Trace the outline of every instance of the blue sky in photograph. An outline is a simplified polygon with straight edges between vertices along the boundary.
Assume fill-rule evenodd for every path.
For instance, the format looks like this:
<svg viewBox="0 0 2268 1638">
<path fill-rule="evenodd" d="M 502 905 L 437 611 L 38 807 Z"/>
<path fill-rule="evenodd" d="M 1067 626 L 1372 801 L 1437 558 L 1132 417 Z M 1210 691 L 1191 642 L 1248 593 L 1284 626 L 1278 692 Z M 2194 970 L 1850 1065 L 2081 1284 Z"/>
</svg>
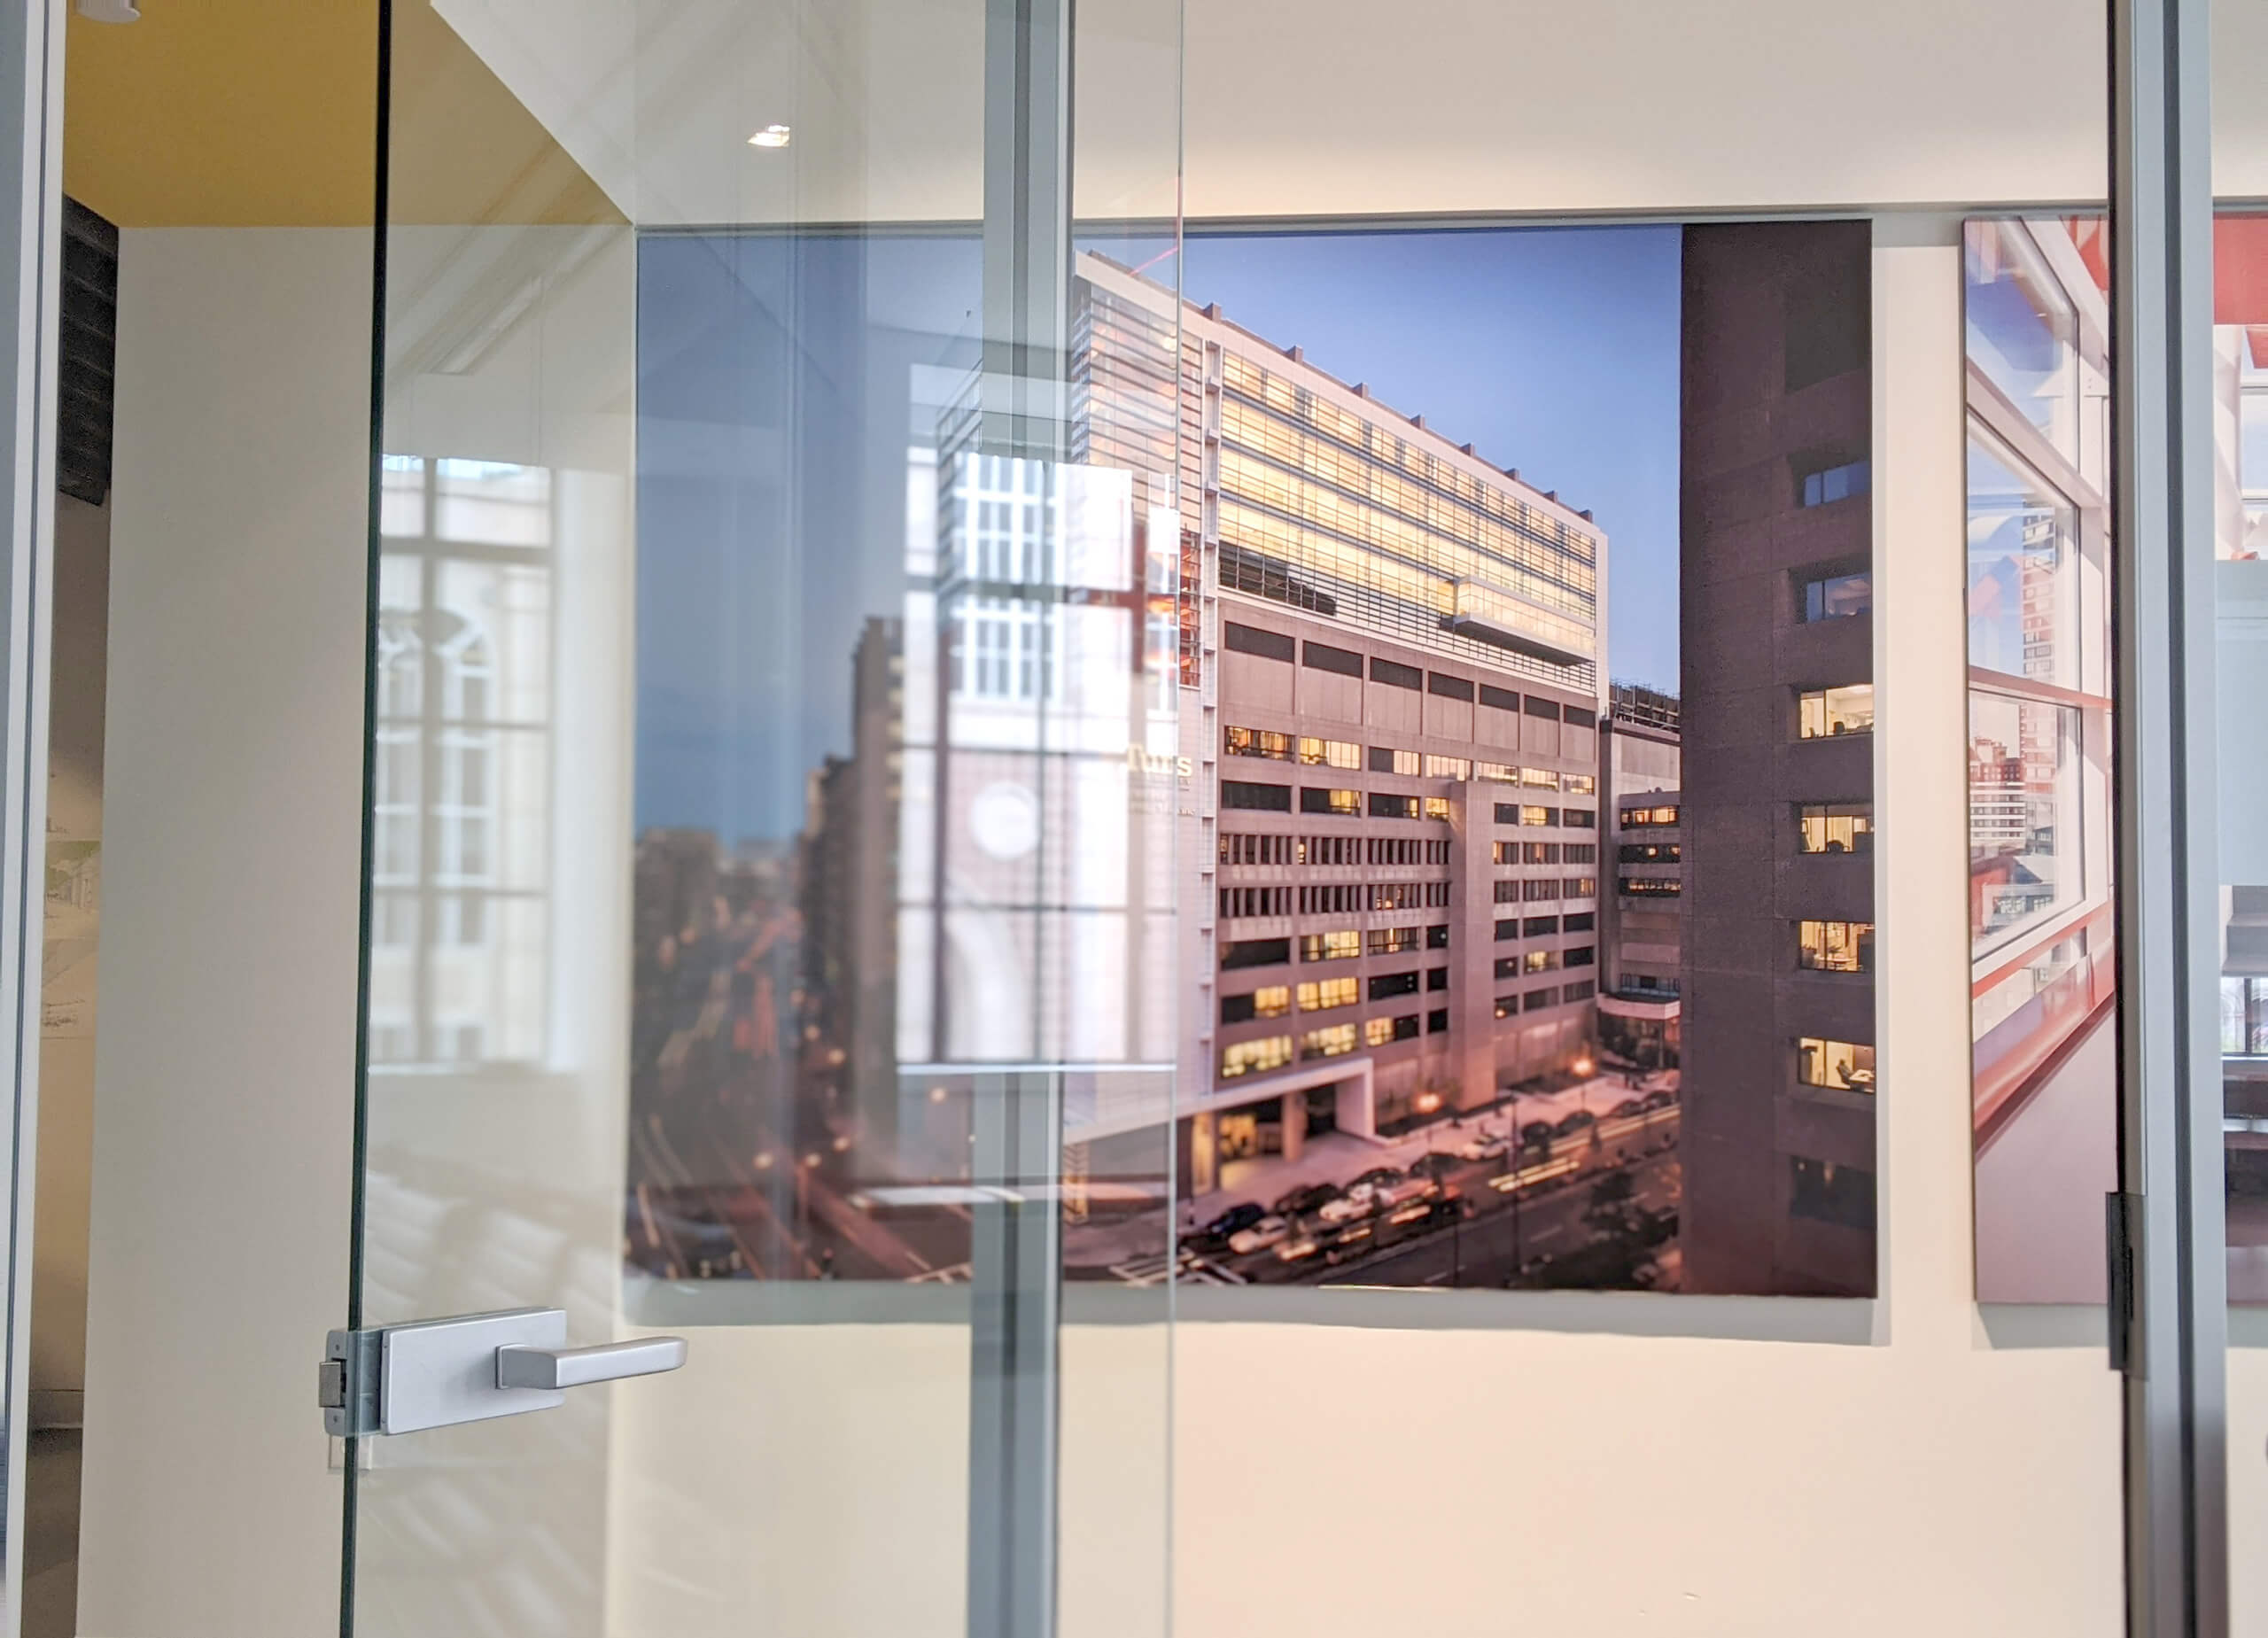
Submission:
<svg viewBox="0 0 2268 1638">
<path fill-rule="evenodd" d="M 728 842 L 790 837 L 803 827 L 809 772 L 850 749 L 851 656 L 866 619 L 903 611 L 906 446 L 935 422 L 934 395 L 974 364 L 982 259 L 972 237 L 945 236 L 655 236 L 640 249 L 637 825 L 709 828 Z M 1366 382 L 1378 400 L 1594 515 L 1609 537 L 1609 674 L 1677 687 L 1679 229 L 1649 227 L 1196 237 L 1184 248 L 1184 294 L 1345 380 Z M 1105 243 L 1103 253 L 1139 264 L 1156 246 Z M 916 409 L 916 379 L 934 402 Z"/>
</svg>

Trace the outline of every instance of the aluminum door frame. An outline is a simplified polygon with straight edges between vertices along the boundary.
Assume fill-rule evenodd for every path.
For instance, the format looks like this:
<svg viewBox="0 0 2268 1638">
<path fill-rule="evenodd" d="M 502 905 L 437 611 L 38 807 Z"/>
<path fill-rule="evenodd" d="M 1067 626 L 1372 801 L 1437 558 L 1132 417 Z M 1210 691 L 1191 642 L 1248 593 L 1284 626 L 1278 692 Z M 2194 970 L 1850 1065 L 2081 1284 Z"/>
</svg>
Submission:
<svg viewBox="0 0 2268 1638">
<path fill-rule="evenodd" d="M 7 518 L 4 575 L 0 578 L 0 998 L 10 1043 L 0 1075 L 0 1119 L 5 1124 L 4 1177 L 6 1293 L 0 1481 L 6 1500 L 0 1536 L 0 1634 L 20 1630 L 26 1441 L 44 880 L 59 245 L 63 20 L 61 7 L 46 0 L 18 0 L 0 11 L 0 172 L 9 194 L 0 215 L 0 295 L 12 314 L 13 343 L 0 358 L 0 408 L 8 446 L 0 477 Z"/>
</svg>

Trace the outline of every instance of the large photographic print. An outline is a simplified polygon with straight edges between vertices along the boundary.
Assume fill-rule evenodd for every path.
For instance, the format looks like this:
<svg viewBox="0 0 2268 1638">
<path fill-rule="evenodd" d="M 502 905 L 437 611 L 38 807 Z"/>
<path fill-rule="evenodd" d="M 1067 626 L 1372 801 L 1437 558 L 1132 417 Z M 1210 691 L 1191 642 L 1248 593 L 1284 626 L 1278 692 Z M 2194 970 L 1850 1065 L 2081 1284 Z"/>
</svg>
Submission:
<svg viewBox="0 0 2268 1638">
<path fill-rule="evenodd" d="M 1002 439 L 977 366 L 978 247 L 964 237 L 671 237 L 641 252 L 637 953 L 626 1242 L 633 1268 L 671 1281 L 969 1278 L 971 1222 L 1004 1196 L 1054 1202 L 1065 1277 L 1101 1282 L 1590 1288 L 1864 1295 L 1875 1289 L 1869 234 L 1862 222 L 1247 235 L 1091 245 L 1076 258 L 1065 424 L 1050 454 Z M 1055 1126 L 1045 1156 L 998 1170 L 999 1111 L 1041 1107 Z"/>
</svg>

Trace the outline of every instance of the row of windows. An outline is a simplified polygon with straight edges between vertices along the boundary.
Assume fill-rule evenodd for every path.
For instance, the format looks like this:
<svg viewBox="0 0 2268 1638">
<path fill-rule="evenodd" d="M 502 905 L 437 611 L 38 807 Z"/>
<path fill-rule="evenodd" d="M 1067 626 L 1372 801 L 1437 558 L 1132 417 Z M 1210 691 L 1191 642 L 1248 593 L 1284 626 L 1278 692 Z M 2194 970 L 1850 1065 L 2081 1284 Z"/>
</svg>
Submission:
<svg viewBox="0 0 2268 1638">
<path fill-rule="evenodd" d="M 1494 964 L 1495 977 L 1501 980 L 1524 974 L 1532 974 L 1563 968 L 1578 968 L 1595 965 L 1596 946 L 1582 946 L 1565 950 L 1534 950 L 1520 955 L 1501 957 Z"/>
<path fill-rule="evenodd" d="M 1597 816 L 1596 809 L 1561 808 L 1532 804 L 1496 803 L 1494 811 L 1495 822 L 1501 826 L 1541 827 L 1588 829 L 1596 827 Z"/>
<path fill-rule="evenodd" d="M 1289 915 L 1293 890 L 1287 886 L 1263 886 L 1260 887 L 1225 887 L 1219 889 L 1219 913 L 1223 920 Z"/>
<path fill-rule="evenodd" d="M 1223 754 L 1353 770 L 1365 765 L 1364 749 L 1358 743 L 1229 725 L 1223 728 Z M 1366 753 L 1369 771 L 1405 776 L 1468 780 L 1474 777 L 1474 762 L 1465 757 L 1373 746 Z M 1566 780 L 1588 786 L 1593 776 L 1567 775 Z"/>
<path fill-rule="evenodd" d="M 1494 902 L 1500 904 L 1524 903 L 1527 904 L 1594 897 L 1596 893 L 1596 878 L 1586 876 L 1574 878 L 1551 878 L 1521 881 L 1500 881 L 1494 884 Z"/>
<path fill-rule="evenodd" d="M 1245 391 L 1230 374 L 1222 404 L 1220 478 L 1223 493 L 1248 498 L 1278 512 L 1455 578 L 1504 582 L 1526 597 L 1587 620 L 1595 611 L 1595 548 L 1578 558 L 1539 547 L 1503 522 L 1484 517 L 1413 485 L 1388 469 L 1234 395 Z M 1336 415 L 1344 414 L 1317 401 L 1317 409 Z"/>
<path fill-rule="evenodd" d="M 1224 1026 L 1288 1015 L 1293 1009 L 1295 992 L 1298 1010 L 1302 1013 L 1325 1012 L 1355 1005 L 1363 998 L 1363 987 L 1353 976 L 1304 982 L 1296 986 L 1284 985 L 1263 986 L 1246 993 L 1223 996 L 1220 1020 Z M 1371 1002 L 1419 993 L 1421 975 L 1415 970 L 1371 976 L 1368 982 L 1367 995 Z M 1423 990 L 1438 994 L 1449 988 L 1449 968 L 1435 967 L 1424 974 Z"/>
<path fill-rule="evenodd" d="M 1596 788 L 1596 775 L 1557 772 L 1553 771 L 1481 761 L 1474 763 L 1474 777 L 1481 780 L 1518 785 L 1526 788 L 1557 791 L 1572 795 L 1594 795 Z"/>
<path fill-rule="evenodd" d="M 1299 935 L 1297 941 L 1299 959 L 1305 964 L 1354 959 L 1364 954 L 1390 955 L 1420 949 L 1444 950 L 1449 947 L 1449 926 L 1439 924 L 1423 928 L 1413 926 L 1371 929 L 1367 935 L 1360 928 L 1345 928 Z M 1233 941 L 1223 944 L 1220 965 L 1223 971 L 1288 964 L 1293 959 L 1293 941 L 1290 936 Z M 1581 918 L 1587 931 L 1590 919 Z M 1576 930 L 1570 917 L 1569 930 Z"/>
<path fill-rule="evenodd" d="M 1596 726 L 1596 714 L 1587 706 L 1561 703 L 1495 687 L 1374 657 L 1366 664 L 1361 654 L 1312 640 L 1297 642 L 1288 635 L 1231 621 L 1224 623 L 1223 640 L 1227 649 L 1338 674 L 1433 695 L 1493 708 L 1588 728 Z M 1287 564 L 1254 550 L 1224 541 L 1219 547 L 1222 585 L 1228 589 L 1259 590 L 1263 596 L 1335 615 L 1336 599 L 1299 583 Z M 1267 584 L 1270 574 L 1281 575 L 1281 587 Z M 1256 577 L 1262 582 L 1258 587 L 1245 583 Z"/>
<path fill-rule="evenodd" d="M 1524 1011 L 1537 1011 L 1557 1005 L 1570 1004 L 1592 998 L 1596 992 L 1594 981 L 1583 981 L 1561 987 L 1548 986 L 1496 998 L 1494 1010 L 1495 1018 L 1503 1019 Z"/>
<path fill-rule="evenodd" d="M 1218 840 L 1219 862 L 1230 865 L 1289 865 L 1295 862 L 1305 863 L 1303 844 L 1306 839 L 1289 835 L 1223 832 Z"/>
<path fill-rule="evenodd" d="M 1585 912 L 1564 915 L 1534 915 L 1501 920 L 1495 923 L 1494 942 L 1501 943 L 1534 937 L 1592 931 L 1596 925 L 1596 912 Z"/>
<path fill-rule="evenodd" d="M 1800 805 L 1798 811 L 1799 848 L 1805 853 L 1870 852 L 1873 831 L 1870 803 Z M 1674 842 L 1658 843 L 1624 843 L 1617 850 L 1619 862 L 1627 864 L 1674 864 L 1682 860 L 1682 844 Z M 1625 810 L 1626 827 L 1629 812 L 1637 811 Z"/>
<path fill-rule="evenodd" d="M 1556 516 L 1527 504 L 1507 488 L 1483 482 L 1455 464 L 1418 446 L 1386 428 L 1351 414 L 1247 358 L 1232 353 L 1223 356 L 1223 384 L 1346 446 L 1349 454 L 1364 454 L 1384 465 L 1379 476 L 1402 486 L 1379 490 L 1381 499 L 1424 493 L 1409 489 L 1402 475 L 1488 516 L 1516 525 L 1525 538 L 1590 563 L 1596 555 L 1589 539 Z"/>
<path fill-rule="evenodd" d="M 1618 892 L 1620 897 L 1667 898 L 1682 897 L 1682 879 L 1675 877 L 1636 877 L 1622 876 L 1618 879 Z"/>
<path fill-rule="evenodd" d="M 1680 822 L 1680 808 L 1675 805 L 1625 805 L 1619 810 L 1619 823 L 1622 829 L 1676 827 Z"/>
<path fill-rule="evenodd" d="M 1413 908 L 1444 908 L 1449 904 L 1449 882 L 1433 882 L 1311 884 L 1298 888 L 1297 904 L 1301 914 L 1394 911 Z"/>
<path fill-rule="evenodd" d="M 1598 861 L 1596 843 L 1529 842 L 1499 842 L 1495 844 L 1494 862 L 1499 866 L 1557 864 L 1595 864 Z"/>
</svg>

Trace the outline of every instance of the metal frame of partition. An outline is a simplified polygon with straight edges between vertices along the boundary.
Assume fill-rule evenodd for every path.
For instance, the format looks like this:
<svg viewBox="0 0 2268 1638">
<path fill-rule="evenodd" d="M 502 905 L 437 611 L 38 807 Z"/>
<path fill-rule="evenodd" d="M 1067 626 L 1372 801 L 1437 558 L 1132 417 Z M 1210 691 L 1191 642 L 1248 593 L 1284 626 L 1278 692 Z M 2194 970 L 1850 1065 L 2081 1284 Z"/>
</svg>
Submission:
<svg viewBox="0 0 2268 1638">
<path fill-rule="evenodd" d="M 2112 358 L 2120 931 L 2119 1193 L 2110 1199 L 2111 1354 L 2124 1371 L 2128 1631 L 2157 1638 L 2218 1638 L 2228 1631 L 2225 1375 L 2225 1238 L 2218 1044 L 2218 859 L 2214 804 L 2189 801 L 2194 772 L 2211 769 L 2215 660 L 2212 605 L 2210 45 L 2207 0 L 2116 0 L 2111 12 Z"/>
<path fill-rule="evenodd" d="M 21 0 L 0 13 L 0 96 L 8 108 L 0 123 L 0 171 L 8 196 L 0 216 L 0 290 L 12 311 L 14 343 L 0 363 L 7 455 L 0 469 L 8 525 L 4 579 L 1 579 L 0 699 L 6 759 L 0 770 L 0 1005 L 5 1011 L 9 1049 L 0 1083 L 6 1130 L 6 1315 L 1 1490 L 5 1499 L 0 1558 L 0 1634 L 19 1630 L 33 1222 L 40 1023 L 46 798 L 59 245 L 62 20 L 59 9 L 41 0 Z"/>
</svg>

